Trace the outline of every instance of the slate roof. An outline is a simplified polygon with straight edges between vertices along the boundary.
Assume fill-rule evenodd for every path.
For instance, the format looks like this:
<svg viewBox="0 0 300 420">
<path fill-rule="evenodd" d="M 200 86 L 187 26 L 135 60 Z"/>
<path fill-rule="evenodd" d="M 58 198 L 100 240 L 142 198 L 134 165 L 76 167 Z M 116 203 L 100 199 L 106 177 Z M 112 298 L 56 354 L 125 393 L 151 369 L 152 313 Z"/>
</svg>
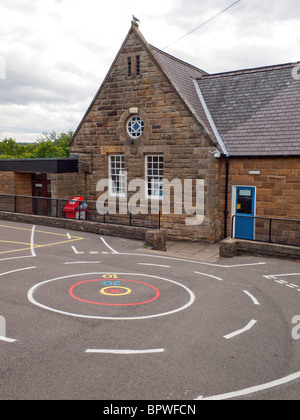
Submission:
<svg viewBox="0 0 300 420">
<path fill-rule="evenodd" d="M 226 146 L 230 156 L 265 156 L 300 155 L 300 81 L 293 78 L 292 72 L 297 63 L 230 72 L 208 75 L 203 75 L 197 79 L 201 92 L 215 124 Z"/>
<path fill-rule="evenodd" d="M 233 156 L 300 156 L 300 80 L 295 80 L 292 75 L 293 70 L 298 63 L 294 63 L 215 74 L 208 74 L 202 70 L 162 51 L 148 44 L 140 32 L 137 26 L 134 22 L 112 66 L 113 67 L 132 31 L 136 34 L 149 50 L 202 128 L 204 132 L 208 134 L 213 144 L 223 153 Z M 72 143 L 107 79 L 109 72 L 89 108 L 74 134 L 70 144 Z"/>
<path fill-rule="evenodd" d="M 171 80 L 173 85 L 177 90 L 193 114 L 198 120 L 206 132 L 208 132 L 213 142 L 217 145 L 217 141 L 212 130 L 206 114 L 200 102 L 193 80 L 207 74 L 206 72 L 198 68 L 160 50 L 153 46 L 149 45 L 155 57 L 165 72 Z"/>
</svg>

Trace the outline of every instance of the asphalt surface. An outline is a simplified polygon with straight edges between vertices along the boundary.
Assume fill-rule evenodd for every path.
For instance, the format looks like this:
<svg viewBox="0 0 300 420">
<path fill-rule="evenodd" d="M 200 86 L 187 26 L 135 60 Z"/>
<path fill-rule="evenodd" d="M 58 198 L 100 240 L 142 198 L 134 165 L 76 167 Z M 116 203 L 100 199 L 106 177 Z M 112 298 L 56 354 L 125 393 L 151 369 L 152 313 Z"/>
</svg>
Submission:
<svg viewBox="0 0 300 420">
<path fill-rule="evenodd" d="M 251 257 L 241 257 L 211 262 L 201 260 L 201 255 L 188 259 L 179 255 L 149 252 L 141 242 L 97 235 L 0 221 L 0 399 L 23 400 L 165 400 L 192 401 L 196 399 L 273 400 L 300 400 L 300 262 Z"/>
</svg>

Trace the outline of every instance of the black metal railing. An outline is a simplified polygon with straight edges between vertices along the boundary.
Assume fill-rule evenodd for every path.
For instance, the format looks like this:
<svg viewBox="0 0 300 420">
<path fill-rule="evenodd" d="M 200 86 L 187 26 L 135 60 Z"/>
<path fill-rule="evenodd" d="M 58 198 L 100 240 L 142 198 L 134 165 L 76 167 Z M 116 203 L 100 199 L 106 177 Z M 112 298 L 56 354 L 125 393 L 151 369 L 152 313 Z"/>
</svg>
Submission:
<svg viewBox="0 0 300 420">
<path fill-rule="evenodd" d="M 260 242 L 272 243 L 276 244 L 296 246 L 300 246 L 300 220 L 271 218 L 242 215 L 234 215 L 232 218 L 232 230 L 231 234 L 232 238 L 241 239 L 245 239 Z M 237 223 L 242 223 L 244 222 L 248 223 L 248 234 L 251 229 L 251 235 L 245 234 L 237 227 Z"/>
<path fill-rule="evenodd" d="M 149 205 L 149 212 L 146 206 L 140 208 L 138 215 L 124 209 L 124 205 L 117 203 L 114 214 L 108 213 L 106 207 L 105 203 L 100 204 L 95 201 L 84 201 L 87 205 L 87 209 L 78 208 L 73 218 L 80 220 L 86 220 L 94 222 L 141 227 L 152 229 L 160 229 L 161 225 L 161 212 L 159 206 L 154 208 Z M 42 216 L 60 218 L 66 218 L 66 214 L 64 210 L 70 199 L 49 198 L 43 197 L 6 194 L 0 194 L 0 211 L 12 212 L 13 213 L 32 214 Z"/>
</svg>

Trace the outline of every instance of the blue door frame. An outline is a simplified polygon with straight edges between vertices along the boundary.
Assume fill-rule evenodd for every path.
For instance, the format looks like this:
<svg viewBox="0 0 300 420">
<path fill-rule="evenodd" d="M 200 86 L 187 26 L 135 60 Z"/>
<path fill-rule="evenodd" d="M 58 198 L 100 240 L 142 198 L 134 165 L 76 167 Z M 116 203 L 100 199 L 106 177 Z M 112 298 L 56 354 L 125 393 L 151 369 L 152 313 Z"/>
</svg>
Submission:
<svg viewBox="0 0 300 420">
<path fill-rule="evenodd" d="M 235 202 L 235 238 L 242 239 L 251 240 L 255 240 L 255 218 L 256 188 L 254 187 L 236 187 Z"/>
</svg>

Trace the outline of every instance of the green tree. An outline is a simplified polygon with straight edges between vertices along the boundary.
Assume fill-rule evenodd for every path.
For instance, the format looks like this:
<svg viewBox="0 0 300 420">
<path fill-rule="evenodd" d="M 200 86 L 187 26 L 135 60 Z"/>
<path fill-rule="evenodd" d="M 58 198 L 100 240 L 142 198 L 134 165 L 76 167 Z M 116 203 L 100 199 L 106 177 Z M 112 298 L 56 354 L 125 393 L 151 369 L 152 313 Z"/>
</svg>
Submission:
<svg viewBox="0 0 300 420">
<path fill-rule="evenodd" d="M 61 158 L 66 157 L 66 154 L 64 150 L 60 147 L 55 145 L 53 142 L 49 141 L 43 141 L 38 144 L 38 146 L 33 150 L 32 154 L 32 158 Z"/>
<path fill-rule="evenodd" d="M 2 158 L 11 158 L 20 158 L 26 151 L 26 146 L 18 144 L 14 139 L 10 138 L 9 139 L 5 138 L 1 143 L 0 141 L 0 154 Z"/>
<path fill-rule="evenodd" d="M 66 133 L 57 133 L 54 131 L 51 133 L 43 133 L 43 137 L 37 139 L 37 143 L 20 144 L 11 138 L 7 139 L 7 138 L 0 142 L 0 159 L 19 159 L 42 158 L 60 158 L 69 157 L 70 153 L 69 143 L 74 133 L 70 130 Z"/>
<path fill-rule="evenodd" d="M 50 133 L 43 133 L 44 137 L 37 139 L 39 143 L 40 142 L 49 141 L 59 148 L 63 149 L 65 156 L 63 157 L 69 157 L 70 153 L 70 149 L 69 144 L 71 140 L 73 135 L 73 131 L 69 130 L 67 133 L 63 132 L 62 133 L 58 133 L 54 131 Z"/>
</svg>

